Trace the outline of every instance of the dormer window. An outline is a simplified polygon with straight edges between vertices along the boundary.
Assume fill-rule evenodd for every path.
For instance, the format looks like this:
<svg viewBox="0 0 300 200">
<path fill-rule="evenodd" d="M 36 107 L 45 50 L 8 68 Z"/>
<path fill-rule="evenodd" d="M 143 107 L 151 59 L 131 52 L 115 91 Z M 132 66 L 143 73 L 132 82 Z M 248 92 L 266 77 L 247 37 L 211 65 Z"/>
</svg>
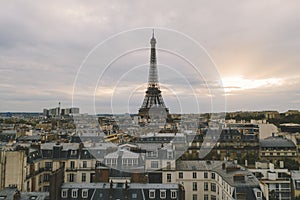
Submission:
<svg viewBox="0 0 300 200">
<path fill-rule="evenodd" d="M 72 193 L 71 194 L 72 198 L 77 198 L 78 196 L 78 189 L 72 189 Z"/>
<path fill-rule="evenodd" d="M 161 199 L 165 199 L 166 197 L 166 190 L 160 190 L 160 197 Z"/>
<path fill-rule="evenodd" d="M 82 192 L 82 198 L 88 198 L 88 189 L 83 189 Z"/>
<path fill-rule="evenodd" d="M 150 199 L 154 199 L 155 197 L 155 190 L 149 190 L 149 197 Z"/>
<path fill-rule="evenodd" d="M 63 198 L 67 198 L 68 196 L 68 189 L 62 189 L 61 194 L 62 199 Z"/>
<path fill-rule="evenodd" d="M 71 150 L 71 156 L 77 155 L 77 150 Z"/>
<path fill-rule="evenodd" d="M 152 158 L 156 158 L 158 156 L 158 152 L 156 151 L 151 151 L 147 153 L 148 155 L 148 157 Z"/>
<path fill-rule="evenodd" d="M 171 190 L 171 199 L 176 199 L 177 197 L 177 191 L 175 190 Z"/>
<path fill-rule="evenodd" d="M 262 193 L 261 192 L 257 192 L 257 197 L 260 198 L 262 197 Z"/>
<path fill-rule="evenodd" d="M 168 159 L 172 159 L 173 157 L 173 152 L 171 151 L 167 151 L 167 157 Z"/>
</svg>

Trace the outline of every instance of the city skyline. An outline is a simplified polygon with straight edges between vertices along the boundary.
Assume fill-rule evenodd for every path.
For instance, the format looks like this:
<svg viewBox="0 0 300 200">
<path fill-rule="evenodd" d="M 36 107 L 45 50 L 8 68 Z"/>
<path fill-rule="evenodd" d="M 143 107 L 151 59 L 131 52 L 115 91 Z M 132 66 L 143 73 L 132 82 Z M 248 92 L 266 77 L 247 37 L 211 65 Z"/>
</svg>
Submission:
<svg viewBox="0 0 300 200">
<path fill-rule="evenodd" d="M 60 102 L 66 106 L 71 106 L 74 80 L 79 67 L 86 56 L 95 46 L 109 37 L 122 31 L 145 27 L 153 27 L 158 29 L 158 47 L 164 47 L 167 38 L 163 29 L 171 29 L 185 34 L 194 39 L 205 48 L 215 63 L 225 90 L 226 102 L 226 109 L 216 108 L 215 112 L 246 110 L 276 110 L 283 112 L 292 109 L 300 109 L 299 103 L 299 59 L 296 54 L 300 49 L 298 34 L 300 30 L 297 25 L 300 17 L 297 13 L 297 2 L 238 2 L 228 1 L 224 3 L 187 3 L 176 1 L 172 7 L 166 2 L 155 2 L 151 4 L 139 3 L 131 7 L 124 3 L 99 2 L 97 6 L 74 2 L 44 2 L 43 4 L 31 1 L 26 3 L 7 2 L 1 8 L 0 23 L 3 28 L 0 38 L 0 73 L 0 112 L 13 111 L 40 111 L 45 107 L 54 107 Z M 159 76 L 165 101 L 167 107 L 173 107 L 172 97 L 164 88 L 175 86 L 181 86 L 177 79 L 165 79 L 162 66 L 159 70 Z M 137 36 L 141 46 L 147 48 L 149 43 L 150 32 L 146 30 Z M 145 68 L 147 72 L 149 51 L 145 50 L 135 55 L 141 56 L 138 64 L 145 63 Z M 145 87 L 140 87 L 140 91 L 135 98 L 137 102 L 133 106 L 137 112 L 144 95 Z M 172 60 L 166 56 L 162 52 L 158 52 L 158 64 L 172 64 Z M 124 49 L 131 50 L 132 46 L 127 41 L 122 43 Z M 104 107 L 99 107 L 98 113 L 109 113 Z M 83 107 L 82 112 L 94 113 L 92 109 Z M 140 85 L 141 82 L 135 80 L 127 84 Z M 135 59 L 129 57 L 126 63 L 134 63 Z M 147 73 L 141 79 L 147 85 Z M 99 92 L 105 95 L 109 87 Z M 192 48 L 187 54 L 195 54 Z M 115 113 L 124 113 L 122 108 Z M 190 11 L 188 17 L 182 14 Z M 186 92 L 185 88 L 180 88 L 182 93 Z M 194 109 L 186 108 L 187 112 Z M 191 85 L 196 89 L 196 85 Z"/>
</svg>

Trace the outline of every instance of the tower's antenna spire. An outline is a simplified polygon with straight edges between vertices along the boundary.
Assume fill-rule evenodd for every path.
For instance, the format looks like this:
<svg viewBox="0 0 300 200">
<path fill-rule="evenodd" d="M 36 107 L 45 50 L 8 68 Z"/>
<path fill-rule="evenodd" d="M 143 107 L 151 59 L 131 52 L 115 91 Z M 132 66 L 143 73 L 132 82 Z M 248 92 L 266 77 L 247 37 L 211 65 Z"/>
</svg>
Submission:
<svg viewBox="0 0 300 200">
<path fill-rule="evenodd" d="M 151 47 L 150 61 L 149 76 L 148 80 L 149 86 L 158 86 L 158 75 L 157 68 L 156 53 L 156 49 L 155 47 L 156 43 L 156 39 L 154 37 L 154 29 L 152 29 L 152 37 L 150 41 Z"/>
</svg>

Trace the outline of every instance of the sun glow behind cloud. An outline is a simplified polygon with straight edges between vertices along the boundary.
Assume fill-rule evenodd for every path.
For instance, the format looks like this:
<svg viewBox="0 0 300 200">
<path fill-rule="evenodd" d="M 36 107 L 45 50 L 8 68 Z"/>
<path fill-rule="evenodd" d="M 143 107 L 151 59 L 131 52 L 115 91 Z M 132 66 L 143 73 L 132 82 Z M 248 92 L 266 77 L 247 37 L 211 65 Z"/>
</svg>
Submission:
<svg viewBox="0 0 300 200">
<path fill-rule="evenodd" d="M 284 81 L 280 78 L 276 78 L 258 79 L 251 79 L 245 78 L 242 76 L 234 76 L 232 77 L 226 77 L 222 78 L 223 85 L 225 93 L 228 94 L 232 93 L 233 92 L 246 90 L 253 89 L 265 88 L 269 87 L 278 86 L 282 85 Z"/>
</svg>

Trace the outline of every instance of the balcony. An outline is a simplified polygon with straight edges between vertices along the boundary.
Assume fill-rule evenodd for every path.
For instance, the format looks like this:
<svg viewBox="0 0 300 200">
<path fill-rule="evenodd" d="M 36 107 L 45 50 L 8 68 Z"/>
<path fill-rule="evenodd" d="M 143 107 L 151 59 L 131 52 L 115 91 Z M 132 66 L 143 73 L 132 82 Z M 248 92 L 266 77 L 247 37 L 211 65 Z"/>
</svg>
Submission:
<svg viewBox="0 0 300 200">
<path fill-rule="evenodd" d="M 83 171 L 88 171 L 95 170 L 95 168 L 91 167 L 80 167 L 76 170 Z"/>
<path fill-rule="evenodd" d="M 67 170 L 65 171 L 77 171 L 78 169 L 74 167 L 70 167 L 65 169 Z"/>
<path fill-rule="evenodd" d="M 52 167 L 46 167 L 45 166 L 44 171 L 52 171 Z"/>
</svg>

